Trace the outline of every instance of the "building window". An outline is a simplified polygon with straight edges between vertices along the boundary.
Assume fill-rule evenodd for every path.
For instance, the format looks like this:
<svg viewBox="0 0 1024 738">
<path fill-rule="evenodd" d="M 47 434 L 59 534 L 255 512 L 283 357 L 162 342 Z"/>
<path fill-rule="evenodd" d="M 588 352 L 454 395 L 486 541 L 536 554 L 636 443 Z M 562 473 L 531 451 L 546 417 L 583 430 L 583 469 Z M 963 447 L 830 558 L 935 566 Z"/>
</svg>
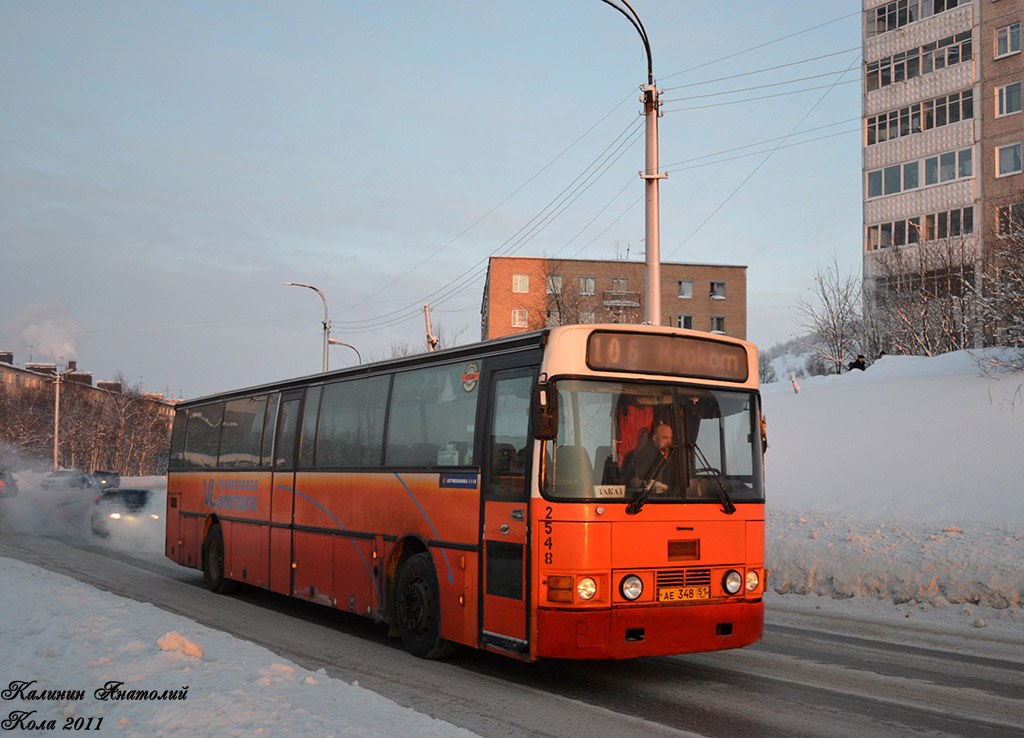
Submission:
<svg viewBox="0 0 1024 738">
<path fill-rule="evenodd" d="M 546 327 L 554 327 L 562 325 L 560 311 L 556 309 L 548 309 L 546 312 Z"/>
<path fill-rule="evenodd" d="M 583 324 L 593 324 L 597 322 L 596 317 L 595 311 L 589 310 L 581 310 L 580 313 L 580 322 Z"/>
<path fill-rule="evenodd" d="M 882 170 L 877 170 L 868 173 L 868 198 L 880 197 L 883 193 L 882 188 Z"/>
<path fill-rule="evenodd" d="M 726 283 L 723 281 L 712 281 L 710 284 L 710 298 L 715 299 L 722 300 L 726 299 Z"/>
<path fill-rule="evenodd" d="M 514 274 L 512 279 L 513 283 L 512 289 L 513 293 L 529 293 L 529 275 L 521 274 Z"/>
<path fill-rule="evenodd" d="M 528 310 L 521 308 L 514 308 L 511 312 L 511 324 L 513 328 L 528 328 Z"/>
<path fill-rule="evenodd" d="M 694 280 L 678 280 L 678 298 L 685 299 L 692 299 L 693 297 Z"/>
<path fill-rule="evenodd" d="M 997 176 L 1005 176 L 1013 174 L 1019 174 L 1022 170 L 1022 146 L 1020 142 L 996 148 L 997 170 Z"/>
<path fill-rule="evenodd" d="M 546 290 L 547 294 L 551 294 L 558 295 L 562 294 L 562 275 L 548 275 L 546 282 Z"/>
<path fill-rule="evenodd" d="M 693 315 L 678 314 L 674 316 L 675 320 L 674 325 L 679 328 L 689 329 L 693 330 Z"/>
<path fill-rule="evenodd" d="M 895 0 L 865 12 L 866 35 L 870 38 L 905 26 L 918 20 L 938 14 L 969 2 L 971 0 Z"/>
<path fill-rule="evenodd" d="M 1021 52 L 1021 25 L 1019 22 L 997 29 L 996 34 L 996 58 Z"/>
<path fill-rule="evenodd" d="M 972 32 L 970 30 L 914 48 L 865 64 L 865 84 L 868 92 L 895 84 L 968 61 L 972 60 Z"/>
<path fill-rule="evenodd" d="M 996 87 L 996 116 L 1003 116 L 1021 112 L 1021 82 L 1017 81 L 1002 87 Z"/>
<path fill-rule="evenodd" d="M 1024 228 L 1024 203 L 1017 202 L 1012 204 L 1001 206 L 997 209 L 998 237 L 1004 237 L 1019 234 Z"/>
<path fill-rule="evenodd" d="M 628 292 L 628 278 L 622 277 L 612 277 L 612 292 Z"/>
<path fill-rule="evenodd" d="M 715 333 L 725 333 L 725 316 L 721 315 L 710 315 L 710 332 Z"/>
<path fill-rule="evenodd" d="M 591 296 L 595 294 L 596 282 L 596 278 L 591 276 L 580 276 L 580 295 L 585 296 Z"/>
<path fill-rule="evenodd" d="M 973 207 L 964 207 L 936 213 L 932 213 L 866 227 L 866 250 L 870 251 L 945 238 L 970 235 L 974 233 L 973 222 Z"/>
<path fill-rule="evenodd" d="M 920 187 L 921 160 L 900 165 L 894 165 L 867 173 L 867 199 L 895 194 Z M 924 168 L 924 185 L 928 186 L 973 176 L 973 149 L 946 152 L 923 160 Z"/>
</svg>

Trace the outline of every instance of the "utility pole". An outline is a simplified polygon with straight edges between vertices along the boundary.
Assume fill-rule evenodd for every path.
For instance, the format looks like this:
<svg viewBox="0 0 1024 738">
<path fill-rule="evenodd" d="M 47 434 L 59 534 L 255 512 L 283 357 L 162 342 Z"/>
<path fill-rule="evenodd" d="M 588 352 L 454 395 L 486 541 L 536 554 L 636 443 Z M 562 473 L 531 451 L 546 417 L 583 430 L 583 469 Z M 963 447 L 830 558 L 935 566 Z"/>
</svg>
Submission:
<svg viewBox="0 0 1024 738">
<path fill-rule="evenodd" d="M 646 269 L 645 322 L 649 325 L 661 325 L 660 246 L 660 220 L 659 181 L 668 175 L 659 173 L 658 146 L 658 119 L 660 115 L 660 94 L 651 77 L 651 83 L 643 87 L 644 114 L 646 118 L 646 150 L 645 171 L 640 174 L 645 181 L 646 195 L 645 220 Z"/>
<path fill-rule="evenodd" d="M 439 343 L 439 339 L 432 334 L 432 329 L 431 325 L 429 304 L 424 304 L 423 312 L 424 311 L 426 326 L 426 336 L 428 348 L 428 351 L 434 351 Z"/>
<path fill-rule="evenodd" d="M 648 71 L 648 84 L 641 88 L 643 93 L 644 114 L 646 118 L 646 145 L 645 170 L 639 173 L 645 181 L 646 197 L 645 220 L 645 323 L 651 325 L 661 325 L 659 180 L 668 176 L 659 172 L 658 151 L 658 118 L 660 114 L 660 92 L 654 84 L 652 56 L 647 33 L 638 15 L 627 0 L 602 0 L 624 15 L 639 33 L 646 51 Z"/>
<path fill-rule="evenodd" d="M 59 469 L 59 458 L 58 454 L 59 446 L 59 427 L 60 405 L 60 387 L 62 379 L 61 372 L 55 367 L 55 400 L 54 425 L 53 471 Z"/>
</svg>

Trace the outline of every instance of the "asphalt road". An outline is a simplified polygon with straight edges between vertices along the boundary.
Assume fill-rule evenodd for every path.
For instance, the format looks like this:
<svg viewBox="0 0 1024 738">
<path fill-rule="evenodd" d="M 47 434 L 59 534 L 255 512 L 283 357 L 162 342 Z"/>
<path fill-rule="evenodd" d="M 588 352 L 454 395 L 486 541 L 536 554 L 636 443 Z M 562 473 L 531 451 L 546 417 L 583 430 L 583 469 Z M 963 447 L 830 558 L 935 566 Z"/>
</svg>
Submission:
<svg viewBox="0 0 1024 738">
<path fill-rule="evenodd" d="M 96 539 L 87 530 L 88 495 L 54 496 L 48 508 L 0 506 L 0 554 L 55 571 L 118 595 L 145 602 L 259 644 L 307 668 L 325 669 L 329 675 L 373 690 L 401 704 L 486 736 L 858 736 L 962 736 L 996 738 L 1024 735 L 1024 639 L 983 633 L 959 636 L 918 626 L 895 629 L 890 625 L 786 609 L 770 611 L 764 641 L 739 651 L 610 662 L 545 661 L 529 664 L 463 648 L 445 662 L 428 662 L 411 657 L 381 627 L 364 618 L 248 588 L 233 596 L 214 595 L 203 588 L 200 572 L 179 567 L 161 556 L 155 541 L 136 547 Z"/>
</svg>

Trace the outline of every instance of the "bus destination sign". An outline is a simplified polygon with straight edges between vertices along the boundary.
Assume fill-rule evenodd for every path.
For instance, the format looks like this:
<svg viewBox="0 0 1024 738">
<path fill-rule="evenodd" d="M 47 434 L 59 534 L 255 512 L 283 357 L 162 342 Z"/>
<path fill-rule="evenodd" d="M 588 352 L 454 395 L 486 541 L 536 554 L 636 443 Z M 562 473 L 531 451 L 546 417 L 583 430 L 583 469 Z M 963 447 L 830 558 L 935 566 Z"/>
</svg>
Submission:
<svg viewBox="0 0 1024 738">
<path fill-rule="evenodd" d="M 592 334 L 588 340 L 587 363 L 591 369 L 607 371 L 621 371 L 648 374 L 673 375 L 741 382 L 748 380 L 747 354 L 744 346 L 687 336 L 601 331 Z"/>
</svg>

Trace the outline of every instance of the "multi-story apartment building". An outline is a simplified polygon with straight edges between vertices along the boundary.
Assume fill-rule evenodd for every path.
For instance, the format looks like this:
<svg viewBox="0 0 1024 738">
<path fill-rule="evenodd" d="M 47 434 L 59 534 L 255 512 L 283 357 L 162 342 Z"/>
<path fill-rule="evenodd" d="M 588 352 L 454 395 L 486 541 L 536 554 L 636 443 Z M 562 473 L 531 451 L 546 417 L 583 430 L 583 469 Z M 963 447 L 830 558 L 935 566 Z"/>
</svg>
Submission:
<svg viewBox="0 0 1024 738">
<path fill-rule="evenodd" d="M 645 318 L 645 264 L 641 262 L 553 259 L 526 257 L 492 257 L 489 262 L 481 309 L 482 321 L 481 336 L 483 340 L 556 325 L 586 323 L 643 323 Z M 661 314 L 663 324 L 746 338 L 746 267 L 708 264 L 662 263 L 661 268 Z"/>
<path fill-rule="evenodd" d="M 863 110 L 865 129 L 863 156 L 864 194 L 864 278 L 877 295 L 886 290 L 894 259 L 917 265 L 928 275 L 957 268 L 963 281 L 980 286 L 979 273 L 996 240 L 1010 232 L 1013 223 L 1024 223 L 1024 178 L 1022 168 L 1024 56 L 1021 52 L 1021 23 L 1024 18 L 1024 0 L 864 0 L 864 77 Z M 945 280 L 946 286 L 961 284 L 955 280 Z"/>
</svg>

